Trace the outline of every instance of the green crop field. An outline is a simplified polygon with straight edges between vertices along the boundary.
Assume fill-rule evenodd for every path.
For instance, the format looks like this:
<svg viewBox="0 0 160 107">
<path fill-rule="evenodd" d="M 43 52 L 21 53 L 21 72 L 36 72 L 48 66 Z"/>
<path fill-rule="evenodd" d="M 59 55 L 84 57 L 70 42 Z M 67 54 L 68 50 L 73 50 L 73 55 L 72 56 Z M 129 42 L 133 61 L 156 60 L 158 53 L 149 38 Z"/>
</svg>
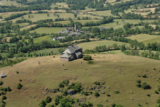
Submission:
<svg viewBox="0 0 160 107">
<path fill-rule="evenodd" d="M 76 44 L 79 46 L 83 48 L 83 50 L 90 49 L 92 49 L 98 46 L 101 46 L 106 45 L 107 46 L 115 44 L 115 43 L 119 45 L 126 44 L 127 46 L 127 43 L 118 42 L 109 40 L 103 40 L 101 41 L 96 41 L 84 43 Z"/>
<path fill-rule="evenodd" d="M 100 82 L 105 82 L 105 88 L 101 88 L 99 92 L 100 96 L 96 98 L 93 94 L 87 96 L 78 94 L 72 95 L 71 97 L 82 99 L 80 98 L 86 98 L 86 102 L 90 102 L 94 105 L 101 104 L 106 107 L 106 105 L 110 107 L 112 103 L 121 104 L 125 107 L 136 107 L 140 104 L 145 107 L 149 106 L 150 107 L 155 107 L 157 98 L 159 97 L 159 94 L 155 94 L 154 92 L 159 84 L 159 80 L 160 60 L 155 60 L 149 59 L 136 56 L 131 56 L 111 54 L 103 54 L 99 55 L 97 54 L 94 56 L 93 54 L 92 56 L 94 64 L 89 65 L 87 62 L 81 59 L 75 60 L 71 62 L 64 62 L 60 61 L 60 56 L 55 55 L 55 59 L 51 56 L 41 57 L 35 58 L 31 58 L 15 65 L 6 67 L 0 68 L 0 73 L 4 72 L 7 76 L 6 78 L 2 79 L 4 83 L 3 86 L 4 87 L 10 86 L 12 90 L 11 92 L 7 93 L 6 98 L 7 96 L 6 107 L 19 107 L 23 106 L 28 107 L 36 107 L 39 105 L 40 101 L 46 98 L 46 94 L 53 99 L 51 103 L 54 103 L 54 99 L 56 95 L 61 95 L 61 92 L 55 93 L 50 93 L 44 90 L 45 88 L 52 89 L 58 88 L 58 84 L 67 78 L 71 82 L 80 82 L 84 88 L 89 88 L 95 86 L 93 83 L 97 81 Z M 151 87 L 151 89 L 145 90 L 136 86 L 136 80 L 140 80 L 143 82 L 147 82 Z M 18 90 L 15 88 L 18 82 L 19 84 L 19 79 L 23 80 L 21 83 L 23 86 L 21 90 Z M 147 78 L 141 77 L 146 73 Z M 115 91 L 119 91 L 119 94 L 115 94 Z M 107 93 L 111 95 L 110 97 L 107 97 Z M 102 94 L 101 91 L 105 91 L 105 94 Z M 16 71 L 19 71 L 19 74 L 16 74 Z M 150 93 L 150 97 L 146 96 Z M 156 67 L 156 70 L 152 69 Z M 95 93 L 94 89 L 92 92 Z M 40 65 L 37 63 L 40 62 Z M 64 66 L 61 65 L 64 64 Z M 140 77 L 137 76 L 140 75 Z"/>
<path fill-rule="evenodd" d="M 96 22 L 100 20 L 74 20 L 74 22 L 79 22 L 83 24 L 85 24 L 87 22 L 92 22 L 90 21 Z M 71 22 L 69 21 L 54 21 L 56 22 L 52 22 L 55 23 L 68 24 Z"/>
<path fill-rule="evenodd" d="M 19 6 L 21 5 L 14 0 L 1 0 L 0 3 L 0 5 L 4 5 L 9 6 L 14 5 L 15 6 Z"/>
<path fill-rule="evenodd" d="M 65 27 L 53 27 L 49 28 L 45 27 L 41 27 L 35 30 L 29 31 L 31 32 L 35 32 L 40 34 L 45 33 L 50 33 L 48 34 L 53 33 L 58 33 L 60 31 L 65 30 Z"/>
</svg>

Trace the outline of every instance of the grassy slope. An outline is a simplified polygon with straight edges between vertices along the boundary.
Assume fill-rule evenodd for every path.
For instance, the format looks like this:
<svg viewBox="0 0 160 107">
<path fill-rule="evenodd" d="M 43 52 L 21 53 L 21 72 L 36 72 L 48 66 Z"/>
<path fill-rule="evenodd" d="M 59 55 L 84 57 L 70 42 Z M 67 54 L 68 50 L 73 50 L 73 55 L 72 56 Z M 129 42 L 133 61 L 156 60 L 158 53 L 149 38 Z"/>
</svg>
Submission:
<svg viewBox="0 0 160 107">
<path fill-rule="evenodd" d="M 100 97 L 96 98 L 92 95 L 86 97 L 85 95 L 80 96 L 79 94 L 72 96 L 75 98 L 83 98 L 83 97 L 87 98 L 87 101 L 92 102 L 95 106 L 100 103 L 105 106 L 109 106 L 113 103 L 120 104 L 124 105 L 124 107 L 136 107 L 139 103 L 145 107 L 147 106 L 154 107 L 156 104 L 156 99 L 160 96 L 153 91 L 157 89 L 157 85 L 159 85 L 158 77 L 160 66 L 159 68 L 160 61 L 158 60 L 147 59 L 145 58 L 133 56 L 120 55 L 116 55 L 110 54 L 106 55 L 100 55 L 92 56 L 94 60 L 95 64 L 91 65 L 88 65 L 87 62 L 80 59 L 70 62 L 62 62 L 58 60 L 60 56 L 56 56 L 56 59 L 51 56 L 35 58 L 30 59 L 17 64 L 12 67 L 8 67 L 0 68 L 0 72 L 7 74 L 7 78 L 3 78 L 4 84 L 3 86 L 9 86 L 14 90 L 7 94 L 7 99 L 6 103 L 7 103 L 6 107 L 15 107 L 19 106 L 30 107 L 37 107 L 40 101 L 46 97 L 44 89 L 48 88 L 52 89 L 57 87 L 60 81 L 65 80 L 63 79 L 68 79 L 72 82 L 81 82 L 84 87 L 88 87 L 93 86 L 93 82 L 98 81 L 105 81 L 106 88 L 104 89 L 105 93 L 109 93 L 112 97 L 108 97 L 100 92 Z M 151 85 L 152 89 L 150 90 L 145 90 L 136 87 L 136 80 L 140 79 L 142 82 L 146 82 Z M 16 85 L 19 81 L 19 79 L 22 79 L 23 88 L 20 90 L 15 89 Z M 148 78 L 137 77 L 138 75 L 142 75 L 147 73 Z M 53 93 L 46 93 L 53 98 L 59 93 L 51 94 Z M 114 94 L 114 91 L 116 91 L 118 90 L 121 92 L 118 94 Z M 151 95 L 151 97 L 146 97 L 147 93 Z M 17 69 L 21 74 L 16 74 Z M 74 76 L 78 79 L 73 80 Z M 40 61 L 40 65 L 38 65 L 38 61 Z M 109 91 L 107 87 L 111 87 Z M 148 105 L 144 104 L 148 101 Z M 153 70 L 154 67 L 158 70 Z M 131 98 L 135 99 L 132 102 Z M 62 66 L 63 63 L 66 66 Z M 26 73 L 22 73 L 23 70 Z M 79 63 L 82 61 L 82 64 Z M 130 93 L 133 92 L 133 94 Z M 35 96 L 35 98 L 32 97 Z M 108 102 L 105 101 L 108 100 Z"/>
</svg>

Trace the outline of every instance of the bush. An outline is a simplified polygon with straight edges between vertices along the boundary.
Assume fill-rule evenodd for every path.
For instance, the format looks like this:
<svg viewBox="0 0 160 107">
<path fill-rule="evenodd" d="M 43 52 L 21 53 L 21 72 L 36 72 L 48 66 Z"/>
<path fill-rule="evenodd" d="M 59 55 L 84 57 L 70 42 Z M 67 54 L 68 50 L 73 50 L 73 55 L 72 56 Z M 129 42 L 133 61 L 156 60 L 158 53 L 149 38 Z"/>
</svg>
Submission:
<svg viewBox="0 0 160 107">
<path fill-rule="evenodd" d="M 64 86 L 63 83 L 60 83 L 59 86 L 61 88 L 65 87 Z"/>
<path fill-rule="evenodd" d="M 135 85 L 139 88 L 141 87 L 141 84 L 139 84 Z"/>
<path fill-rule="evenodd" d="M 89 55 L 85 55 L 84 57 L 83 55 L 83 60 L 92 60 L 92 57 Z"/>
<path fill-rule="evenodd" d="M 138 80 L 135 82 L 140 83 L 141 83 L 141 80 Z"/>
<path fill-rule="evenodd" d="M 108 97 L 110 97 L 110 94 L 107 94 Z"/>
<path fill-rule="evenodd" d="M 147 75 L 145 74 L 141 76 L 144 78 L 147 78 Z"/>
<path fill-rule="evenodd" d="M 151 89 L 150 85 L 149 85 L 145 82 L 143 83 L 142 84 L 142 88 L 145 89 Z"/>
<path fill-rule="evenodd" d="M 156 102 L 159 104 L 160 104 L 160 97 L 159 97 Z"/>
<path fill-rule="evenodd" d="M 156 107 L 160 107 L 160 104 L 157 104 Z"/>
<path fill-rule="evenodd" d="M 153 91 L 157 94 L 159 94 L 159 92 L 157 90 Z"/>
<path fill-rule="evenodd" d="M 97 104 L 97 107 L 103 107 L 103 105 L 101 104 Z"/>
<path fill-rule="evenodd" d="M 81 83 L 76 83 L 74 86 L 74 88 L 76 92 L 80 92 L 82 90 L 82 86 Z"/>
<path fill-rule="evenodd" d="M 116 94 L 121 93 L 118 91 L 113 92 Z"/>
<path fill-rule="evenodd" d="M 111 103 L 111 107 L 115 107 L 116 105 L 114 102 L 112 105 Z"/>
<path fill-rule="evenodd" d="M 21 81 L 23 80 L 19 79 L 20 82 L 23 82 Z"/>
<path fill-rule="evenodd" d="M 3 85 L 3 81 L 0 81 L 0 85 Z"/>
<path fill-rule="evenodd" d="M 158 91 L 160 92 L 160 84 L 158 87 Z"/>
<path fill-rule="evenodd" d="M 6 96 L 2 96 L 2 100 L 6 100 L 8 98 Z"/>
<path fill-rule="evenodd" d="M 88 64 L 93 64 L 95 62 L 91 61 L 88 61 Z"/>
<path fill-rule="evenodd" d="M 42 100 L 39 104 L 39 107 L 46 107 L 46 105 L 45 101 Z"/>
<path fill-rule="evenodd" d="M 75 99 L 75 102 L 78 103 L 79 101 L 79 99 Z"/>
<path fill-rule="evenodd" d="M 150 94 L 147 94 L 148 97 L 150 97 Z"/>
<path fill-rule="evenodd" d="M 63 83 L 64 84 L 68 85 L 69 84 L 69 80 L 64 80 Z"/>
<path fill-rule="evenodd" d="M 45 103 L 50 103 L 52 100 L 53 99 L 49 96 L 47 96 L 46 100 L 45 98 Z"/>
<path fill-rule="evenodd" d="M 119 104 L 114 107 L 124 107 L 120 104 Z"/>
<path fill-rule="evenodd" d="M 63 96 L 67 96 L 67 90 L 63 90 L 62 92 Z"/>
<path fill-rule="evenodd" d="M 101 95 L 97 92 L 95 92 L 94 95 L 95 97 L 99 97 Z"/>
<path fill-rule="evenodd" d="M 21 89 L 23 87 L 19 82 L 17 85 L 17 89 Z"/>
<path fill-rule="evenodd" d="M 94 82 L 95 85 L 100 85 L 100 82 Z"/>
</svg>

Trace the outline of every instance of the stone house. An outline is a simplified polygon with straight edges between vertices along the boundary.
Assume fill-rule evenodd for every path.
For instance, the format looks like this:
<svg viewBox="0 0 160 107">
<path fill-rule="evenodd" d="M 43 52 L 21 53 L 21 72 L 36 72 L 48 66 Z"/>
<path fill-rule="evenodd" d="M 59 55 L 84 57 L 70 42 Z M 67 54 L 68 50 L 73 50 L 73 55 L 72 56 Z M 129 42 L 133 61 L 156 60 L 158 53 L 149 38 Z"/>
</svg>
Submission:
<svg viewBox="0 0 160 107">
<path fill-rule="evenodd" d="M 62 56 L 60 58 L 61 61 L 70 61 L 80 58 L 82 58 L 83 54 L 82 52 L 82 48 L 78 47 L 78 46 L 74 44 L 72 45 L 67 47 L 65 51 L 64 51 Z"/>
</svg>

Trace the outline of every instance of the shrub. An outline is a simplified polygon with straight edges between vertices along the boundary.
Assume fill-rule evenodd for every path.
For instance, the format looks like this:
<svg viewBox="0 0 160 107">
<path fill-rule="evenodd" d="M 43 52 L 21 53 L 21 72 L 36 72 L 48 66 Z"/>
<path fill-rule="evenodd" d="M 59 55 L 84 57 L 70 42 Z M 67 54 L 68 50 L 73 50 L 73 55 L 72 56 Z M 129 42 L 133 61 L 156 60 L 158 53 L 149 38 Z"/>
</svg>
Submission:
<svg viewBox="0 0 160 107">
<path fill-rule="evenodd" d="M 111 103 L 111 107 L 115 107 L 116 105 L 114 102 L 112 105 Z"/>
<path fill-rule="evenodd" d="M 23 82 L 21 81 L 23 80 L 19 79 L 20 82 Z"/>
<path fill-rule="evenodd" d="M 156 107 L 160 107 L 160 104 L 157 104 Z"/>
<path fill-rule="evenodd" d="M 69 80 L 64 80 L 63 83 L 64 84 L 68 85 L 69 84 Z"/>
<path fill-rule="evenodd" d="M 84 92 L 84 95 L 87 96 L 88 96 L 88 92 Z"/>
<path fill-rule="evenodd" d="M 91 61 L 88 61 L 88 64 L 93 64 L 95 62 Z"/>
<path fill-rule="evenodd" d="M 159 105 L 160 103 L 160 96 L 156 101 Z"/>
<path fill-rule="evenodd" d="M 10 87 L 8 85 L 7 90 L 8 92 L 12 91 Z"/>
<path fill-rule="evenodd" d="M 17 89 L 21 89 L 23 87 L 19 82 L 17 85 Z"/>
<path fill-rule="evenodd" d="M 3 81 L 0 81 L 0 85 L 3 85 Z"/>
<path fill-rule="evenodd" d="M 147 75 L 145 74 L 141 76 L 144 78 L 147 78 Z"/>
<path fill-rule="evenodd" d="M 148 97 L 150 97 L 150 94 L 147 94 Z"/>
<path fill-rule="evenodd" d="M 83 55 L 83 60 L 92 60 L 92 57 L 89 55 L 85 55 L 84 57 Z"/>
<path fill-rule="evenodd" d="M 42 100 L 39 104 L 39 107 L 46 107 L 46 105 L 45 101 Z"/>
<path fill-rule="evenodd" d="M 160 84 L 158 87 L 158 91 L 160 92 Z"/>
<path fill-rule="evenodd" d="M 103 105 L 101 104 L 97 104 L 97 107 L 103 107 Z"/>
<path fill-rule="evenodd" d="M 156 70 L 156 68 L 153 69 Z"/>
<path fill-rule="evenodd" d="M 16 71 L 17 74 L 20 74 L 18 73 L 20 72 Z"/>
<path fill-rule="evenodd" d="M 6 100 L 8 98 L 6 96 L 2 96 L 2 100 Z"/>
<path fill-rule="evenodd" d="M 82 86 L 81 83 L 76 83 L 74 86 L 74 88 L 76 92 L 80 92 L 82 90 Z"/>
<path fill-rule="evenodd" d="M 97 92 L 95 92 L 94 95 L 95 97 L 99 97 L 101 95 Z"/>
<path fill-rule="evenodd" d="M 64 86 L 63 83 L 60 83 L 59 86 L 61 88 L 65 87 Z"/>
<path fill-rule="evenodd" d="M 142 105 L 140 104 L 138 104 L 138 107 L 142 107 Z"/>
<path fill-rule="evenodd" d="M 143 83 L 142 84 L 142 88 L 145 89 L 151 89 L 150 85 L 145 82 Z"/>
<path fill-rule="evenodd" d="M 118 91 L 113 92 L 116 94 L 121 93 Z"/>
<path fill-rule="evenodd" d="M 79 99 L 75 99 L 75 102 L 78 103 L 79 101 Z"/>
<path fill-rule="evenodd" d="M 107 94 L 108 97 L 110 97 L 110 94 Z"/>
<path fill-rule="evenodd" d="M 47 96 L 46 100 L 45 98 L 45 103 L 50 103 L 52 100 L 53 99 L 49 96 Z"/>
<path fill-rule="evenodd" d="M 124 107 L 120 104 L 119 104 L 114 107 Z"/>
<path fill-rule="evenodd" d="M 67 90 L 63 90 L 62 92 L 63 96 L 67 96 Z"/>
<path fill-rule="evenodd" d="M 157 90 L 153 91 L 157 94 L 159 94 L 159 92 Z"/>
<path fill-rule="evenodd" d="M 139 84 L 135 85 L 139 88 L 141 87 L 141 84 Z"/>
<path fill-rule="evenodd" d="M 140 83 L 141 83 L 141 80 L 138 80 L 135 82 Z"/>
<path fill-rule="evenodd" d="M 95 85 L 100 85 L 100 82 L 94 82 Z"/>
</svg>

